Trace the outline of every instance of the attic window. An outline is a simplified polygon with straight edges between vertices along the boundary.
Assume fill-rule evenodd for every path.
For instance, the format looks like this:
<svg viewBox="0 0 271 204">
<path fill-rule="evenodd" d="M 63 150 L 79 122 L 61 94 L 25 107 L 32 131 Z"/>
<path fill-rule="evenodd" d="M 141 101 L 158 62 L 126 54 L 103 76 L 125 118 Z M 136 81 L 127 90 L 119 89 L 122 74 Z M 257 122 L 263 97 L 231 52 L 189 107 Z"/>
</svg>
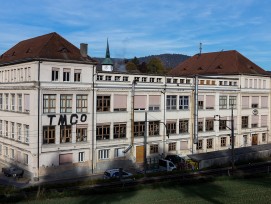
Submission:
<svg viewBox="0 0 271 204">
<path fill-rule="evenodd" d="M 186 66 L 185 68 L 182 70 L 186 70 Z"/>
<path fill-rule="evenodd" d="M 198 70 L 203 70 L 203 68 L 201 67 L 199 67 Z"/>
<path fill-rule="evenodd" d="M 12 56 L 15 56 L 15 50 L 12 54 Z"/>
<path fill-rule="evenodd" d="M 222 69 L 222 67 L 223 66 L 219 65 L 215 68 L 218 69 Z"/>
<path fill-rule="evenodd" d="M 61 52 L 66 53 L 70 51 L 65 47 L 61 47 L 59 50 L 59 52 Z"/>
<path fill-rule="evenodd" d="M 30 48 L 28 48 L 26 52 L 26 53 L 30 53 Z"/>
<path fill-rule="evenodd" d="M 250 65 L 249 69 L 250 67 L 250 69 L 254 69 L 254 67 Z"/>
</svg>

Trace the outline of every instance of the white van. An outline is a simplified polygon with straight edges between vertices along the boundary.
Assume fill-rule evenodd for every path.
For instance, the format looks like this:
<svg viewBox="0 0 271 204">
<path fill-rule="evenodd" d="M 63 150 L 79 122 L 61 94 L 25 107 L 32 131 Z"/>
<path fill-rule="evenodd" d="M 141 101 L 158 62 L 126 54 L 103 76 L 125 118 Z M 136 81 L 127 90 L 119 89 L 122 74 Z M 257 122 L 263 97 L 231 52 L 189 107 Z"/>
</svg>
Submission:
<svg viewBox="0 0 271 204">
<path fill-rule="evenodd" d="M 159 159 L 159 170 L 166 171 L 170 171 L 177 170 L 176 166 L 170 161 L 169 160 Z"/>
</svg>

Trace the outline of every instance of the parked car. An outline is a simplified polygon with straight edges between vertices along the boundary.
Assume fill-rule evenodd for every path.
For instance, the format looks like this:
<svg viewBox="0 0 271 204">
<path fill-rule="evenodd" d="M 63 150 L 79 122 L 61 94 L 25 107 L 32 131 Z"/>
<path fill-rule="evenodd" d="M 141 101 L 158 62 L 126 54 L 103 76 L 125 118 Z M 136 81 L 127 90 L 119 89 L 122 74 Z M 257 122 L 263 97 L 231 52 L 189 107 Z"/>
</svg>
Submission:
<svg viewBox="0 0 271 204">
<path fill-rule="evenodd" d="M 172 171 L 177 170 L 176 166 L 172 163 L 174 162 L 168 161 L 170 160 L 159 159 L 159 170 L 166 171 Z"/>
<path fill-rule="evenodd" d="M 24 170 L 14 167 L 11 167 L 7 168 L 2 168 L 2 172 L 3 172 L 5 176 L 9 177 L 11 176 L 20 178 L 23 177 L 24 171 Z"/>
<path fill-rule="evenodd" d="M 120 178 L 120 169 L 109 169 L 105 171 L 104 174 L 103 178 L 105 179 Z M 122 173 L 122 178 L 125 178 L 133 176 L 133 174 L 123 170 L 121 171 Z"/>
</svg>

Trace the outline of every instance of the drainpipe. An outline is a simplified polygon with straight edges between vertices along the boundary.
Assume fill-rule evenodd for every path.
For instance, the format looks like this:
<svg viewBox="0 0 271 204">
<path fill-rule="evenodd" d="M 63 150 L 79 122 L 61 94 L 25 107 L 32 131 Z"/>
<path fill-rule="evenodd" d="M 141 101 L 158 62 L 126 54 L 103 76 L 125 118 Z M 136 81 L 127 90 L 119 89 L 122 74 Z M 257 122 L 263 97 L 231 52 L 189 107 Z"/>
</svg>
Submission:
<svg viewBox="0 0 271 204">
<path fill-rule="evenodd" d="M 194 82 L 195 86 L 194 91 L 194 135 L 192 147 L 192 154 L 193 152 L 193 148 L 194 144 L 197 144 L 198 142 L 198 76 L 195 76 L 195 80 Z"/>
<path fill-rule="evenodd" d="M 95 117 L 95 103 L 94 105 L 95 101 L 95 94 L 94 90 L 95 80 L 95 75 L 94 70 L 96 70 L 96 68 L 94 65 L 92 80 L 93 80 L 92 83 L 92 174 L 94 174 L 94 164 L 95 152 L 95 148 L 94 150 L 95 146 L 94 144 L 95 138 L 95 130 L 94 132 L 95 126 L 95 121 L 94 123 Z"/>
<path fill-rule="evenodd" d="M 38 62 L 38 116 L 37 120 L 38 124 L 38 139 L 37 144 L 38 142 L 37 151 L 38 149 L 37 154 L 37 171 L 38 169 L 37 176 L 37 180 L 39 180 L 39 172 L 40 168 L 39 170 L 40 164 L 40 154 L 39 156 L 40 152 L 40 99 L 41 95 L 40 86 L 40 64 L 43 62 L 39 61 Z"/>
</svg>

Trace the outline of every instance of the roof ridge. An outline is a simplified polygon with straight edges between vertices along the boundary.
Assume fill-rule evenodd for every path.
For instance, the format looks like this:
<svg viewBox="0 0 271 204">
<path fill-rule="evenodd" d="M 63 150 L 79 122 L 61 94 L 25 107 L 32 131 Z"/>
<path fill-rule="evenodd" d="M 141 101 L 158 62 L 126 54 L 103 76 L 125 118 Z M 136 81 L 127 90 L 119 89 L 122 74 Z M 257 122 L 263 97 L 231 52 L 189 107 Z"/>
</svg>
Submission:
<svg viewBox="0 0 271 204">
<path fill-rule="evenodd" d="M 56 32 L 54 32 L 47 34 L 49 36 L 47 42 L 45 42 L 43 46 L 42 45 L 38 53 L 38 55 L 39 57 L 41 53 L 45 46 L 46 47 L 47 46 L 49 42 L 52 38 L 53 36 L 58 35 Z M 45 36 L 44 34 L 43 36 Z M 39 37 L 41 37 L 40 35 Z"/>
</svg>

